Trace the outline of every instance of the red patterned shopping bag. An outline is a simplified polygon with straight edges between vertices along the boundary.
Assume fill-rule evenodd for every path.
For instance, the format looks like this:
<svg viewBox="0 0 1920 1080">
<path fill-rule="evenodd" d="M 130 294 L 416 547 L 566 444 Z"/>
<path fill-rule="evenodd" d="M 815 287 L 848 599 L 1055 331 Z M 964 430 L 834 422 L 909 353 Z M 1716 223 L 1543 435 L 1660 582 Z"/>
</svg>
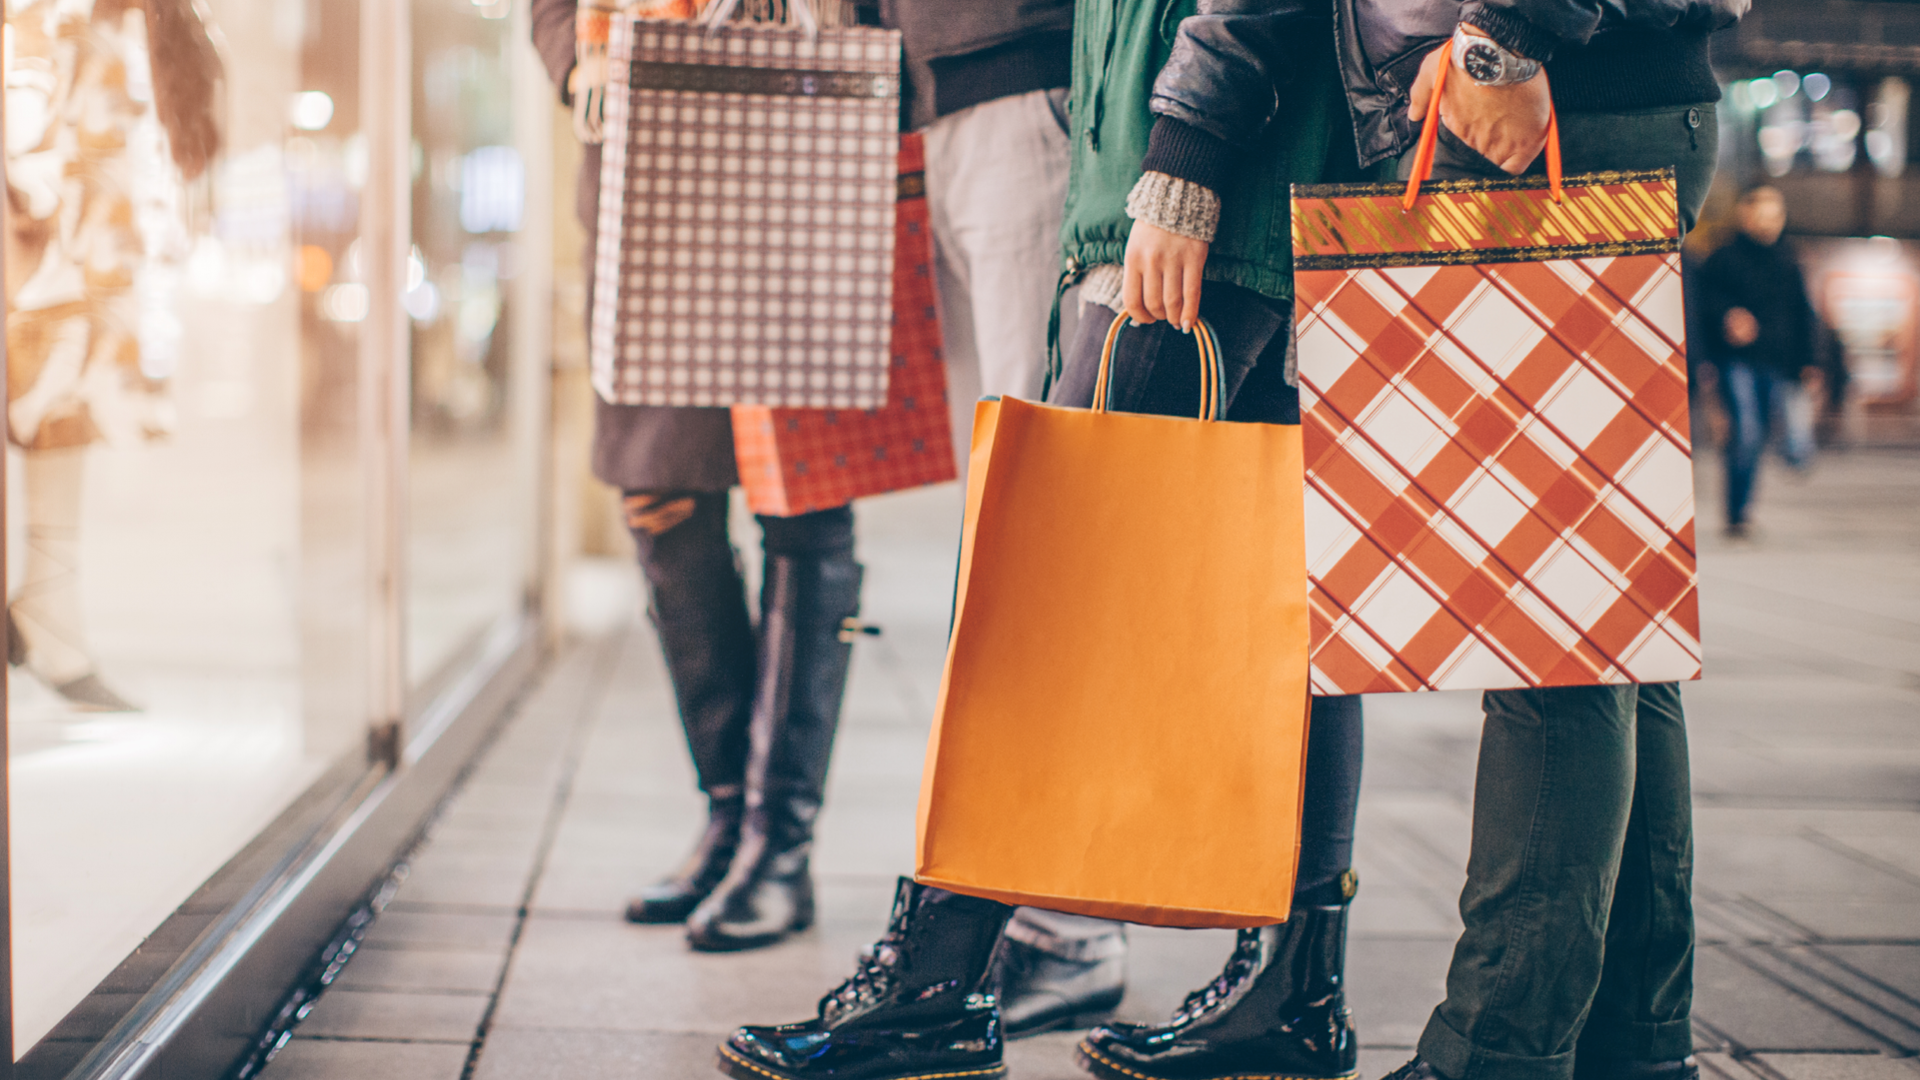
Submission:
<svg viewBox="0 0 1920 1080">
<path fill-rule="evenodd" d="M 946 375 L 932 277 L 932 251 L 925 194 L 923 147 L 918 133 L 901 136 L 892 298 L 893 309 L 886 405 L 870 410 L 811 409 L 737 405 L 733 409 L 736 458 L 750 508 L 756 513 L 787 516 L 843 505 L 857 498 L 955 479 Z"/>
<path fill-rule="evenodd" d="M 1656 682 L 1698 678 L 1701 662 L 1679 237 L 1672 171 L 1429 183 L 1295 187 L 1293 210 L 1298 348 L 1307 474 L 1306 523 L 1315 694 Z"/>
</svg>

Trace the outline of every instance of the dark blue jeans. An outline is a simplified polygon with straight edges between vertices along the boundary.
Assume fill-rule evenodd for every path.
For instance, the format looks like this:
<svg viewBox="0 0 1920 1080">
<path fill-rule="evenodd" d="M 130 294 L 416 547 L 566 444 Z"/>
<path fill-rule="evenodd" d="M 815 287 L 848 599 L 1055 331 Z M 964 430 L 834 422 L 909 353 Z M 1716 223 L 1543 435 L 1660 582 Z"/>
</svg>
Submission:
<svg viewBox="0 0 1920 1080">
<path fill-rule="evenodd" d="M 1726 474 L 1726 523 L 1731 527 L 1746 525 L 1763 451 L 1777 430 L 1782 436 L 1783 457 L 1796 469 L 1808 465 L 1812 455 L 1811 434 L 1798 431 L 1788 417 L 1791 399 L 1798 390 L 1797 384 L 1781 378 L 1768 369 L 1736 358 L 1721 361 L 1719 387 L 1729 420 L 1729 431 L 1724 450 Z"/>
</svg>

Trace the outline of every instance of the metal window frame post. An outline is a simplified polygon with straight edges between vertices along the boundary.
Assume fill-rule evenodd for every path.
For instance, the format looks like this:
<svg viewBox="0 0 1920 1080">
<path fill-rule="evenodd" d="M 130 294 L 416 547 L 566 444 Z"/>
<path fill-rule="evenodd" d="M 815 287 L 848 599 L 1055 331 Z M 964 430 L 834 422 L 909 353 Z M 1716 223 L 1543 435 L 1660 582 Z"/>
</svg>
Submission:
<svg viewBox="0 0 1920 1080">
<path fill-rule="evenodd" d="M 360 120 L 368 151 L 368 179 L 362 199 L 360 241 L 368 305 L 359 340 L 360 443 L 367 515 L 369 757 L 395 768 L 402 760 L 407 689 L 407 565 L 410 405 L 410 323 L 403 304 L 411 247 L 411 210 L 414 156 L 411 132 L 411 0 L 362 0 L 360 10 Z"/>
</svg>

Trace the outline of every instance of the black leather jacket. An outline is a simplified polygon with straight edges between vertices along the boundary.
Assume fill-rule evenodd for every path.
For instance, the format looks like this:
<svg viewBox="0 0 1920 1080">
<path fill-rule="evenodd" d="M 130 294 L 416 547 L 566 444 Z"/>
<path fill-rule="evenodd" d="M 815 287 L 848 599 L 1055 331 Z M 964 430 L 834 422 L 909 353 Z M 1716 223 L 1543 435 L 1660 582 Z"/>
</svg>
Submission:
<svg viewBox="0 0 1920 1080">
<path fill-rule="evenodd" d="M 1368 163 L 1403 152 L 1413 139 L 1413 126 L 1406 112 L 1409 91 L 1426 51 L 1451 34 L 1459 22 L 1469 22 L 1515 52 L 1547 62 L 1549 78 L 1555 77 L 1555 60 L 1566 61 L 1612 37 L 1634 46 L 1658 48 L 1675 39 L 1697 41 L 1698 63 L 1705 65 L 1705 34 L 1733 25 L 1748 9 L 1750 0 L 1336 0 L 1336 33 L 1362 161 Z M 1640 85 L 1629 105 L 1651 105 L 1717 99 L 1717 91 L 1694 78 L 1670 91 L 1673 102 L 1661 101 L 1659 85 Z M 1649 76 L 1620 63 L 1616 69 L 1619 79 L 1663 78 L 1659 72 Z M 1556 82 L 1556 102 L 1561 102 L 1561 85 L 1572 80 L 1560 77 Z"/>
<path fill-rule="evenodd" d="M 1403 153 L 1414 134 L 1406 113 L 1408 92 L 1424 54 L 1467 20 L 1512 50 L 1545 61 L 1562 109 L 1589 103 L 1562 100 L 1563 83 L 1596 99 L 1591 107 L 1630 107 L 1717 99 L 1718 91 L 1705 64 L 1705 34 L 1737 22 L 1751 0 L 1200 0 L 1198 14 L 1183 21 L 1170 58 L 1155 85 L 1151 109 L 1235 147 L 1248 146 L 1282 108 L 1294 50 L 1324 47 L 1324 29 L 1330 16 L 1362 166 Z M 1625 92 L 1592 94 L 1586 87 L 1597 78 L 1620 82 Z M 1580 57 L 1595 51 L 1599 62 L 1581 65 Z M 1556 77 L 1556 66 L 1566 67 L 1566 77 Z"/>
</svg>

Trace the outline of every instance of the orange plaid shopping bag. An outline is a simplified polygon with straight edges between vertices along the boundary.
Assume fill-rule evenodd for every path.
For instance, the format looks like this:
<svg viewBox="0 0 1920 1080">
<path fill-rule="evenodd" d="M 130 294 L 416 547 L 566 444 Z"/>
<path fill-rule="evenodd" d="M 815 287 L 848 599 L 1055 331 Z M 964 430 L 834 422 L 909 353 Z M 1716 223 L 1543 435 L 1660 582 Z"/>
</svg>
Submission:
<svg viewBox="0 0 1920 1080">
<path fill-rule="evenodd" d="M 1410 184 L 1295 186 L 1293 211 L 1298 349 L 1306 460 L 1306 521 L 1314 692 L 1328 694 L 1674 681 L 1698 678 L 1701 668 L 1688 398 L 1675 184 L 1672 171 L 1559 176 L 1557 131 L 1548 143 L 1549 177 L 1423 183 L 1439 121 L 1431 115 Z"/>
</svg>

